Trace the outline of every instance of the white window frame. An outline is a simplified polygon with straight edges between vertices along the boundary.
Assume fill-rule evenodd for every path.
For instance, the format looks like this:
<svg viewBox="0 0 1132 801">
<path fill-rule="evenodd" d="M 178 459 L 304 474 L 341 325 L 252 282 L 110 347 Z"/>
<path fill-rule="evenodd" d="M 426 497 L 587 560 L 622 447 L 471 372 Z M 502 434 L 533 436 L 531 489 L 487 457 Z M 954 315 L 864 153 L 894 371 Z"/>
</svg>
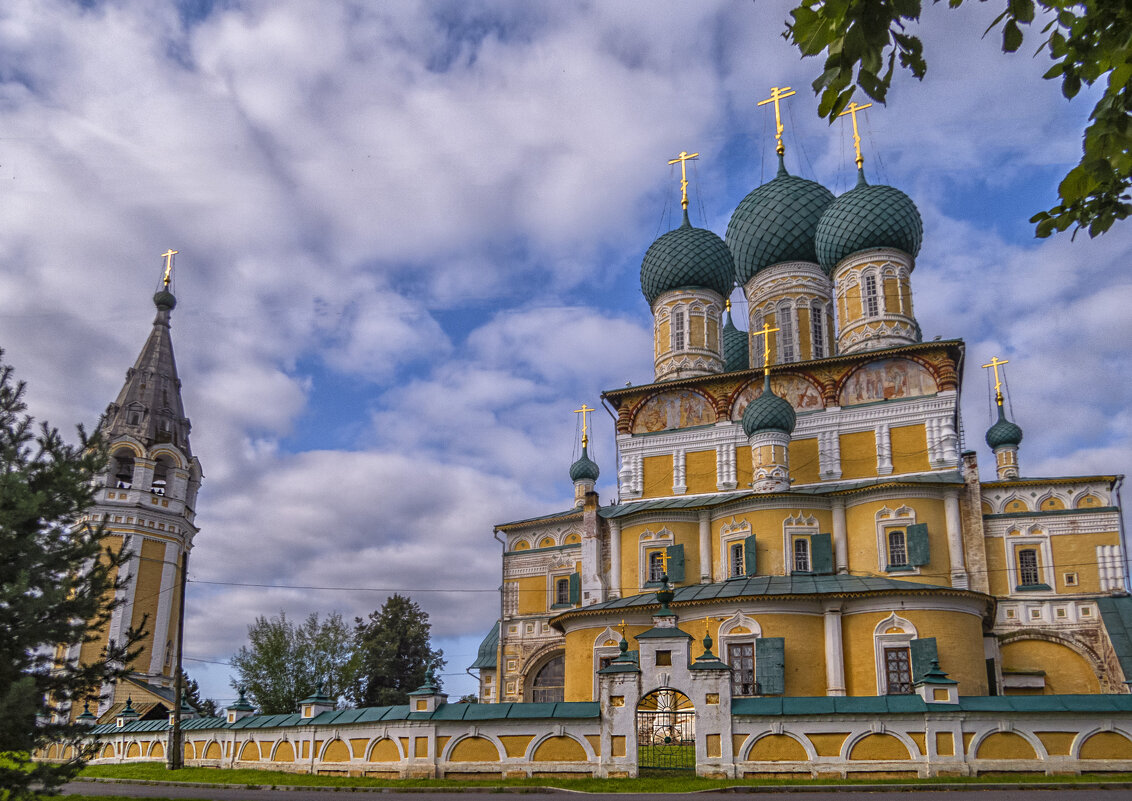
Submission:
<svg viewBox="0 0 1132 801">
<path fill-rule="evenodd" d="M 592 663 L 593 671 L 593 698 L 599 698 L 598 675 L 601 659 L 609 657 L 615 658 L 620 655 L 619 644 L 622 638 L 620 632 L 609 626 L 594 639 Z M 616 643 L 611 646 L 605 644 L 609 642 Z"/>
<path fill-rule="evenodd" d="M 877 554 L 878 570 L 883 573 L 896 573 L 900 575 L 920 575 L 922 571 L 919 566 L 914 566 L 909 563 L 897 570 L 890 571 L 888 532 L 897 528 L 905 531 L 905 556 L 908 557 L 908 547 L 907 528 L 917 523 L 917 518 L 915 510 L 906 506 L 901 506 L 894 510 L 886 506 L 876 512 Z"/>
<path fill-rule="evenodd" d="M 787 518 L 783 527 L 783 561 L 784 575 L 791 575 L 796 572 L 808 573 L 812 571 L 813 560 L 811 536 L 819 533 L 819 527 L 817 519 L 812 515 L 799 516 Z M 801 538 L 806 539 L 806 546 L 810 571 L 797 571 L 794 566 L 794 541 Z"/>
<path fill-rule="evenodd" d="M 820 301 L 815 300 L 810 303 L 811 354 L 812 359 L 825 358 L 825 334 L 826 324 L 823 315 L 825 306 Z"/>
<path fill-rule="evenodd" d="M 764 362 L 765 346 L 761 338 L 756 339 L 752 334 L 763 329 L 765 318 L 765 314 L 761 311 L 757 311 L 750 323 L 751 329 L 748 333 L 748 338 L 749 352 L 751 355 L 751 364 L 753 368 L 760 368 L 764 366 Z"/>
<path fill-rule="evenodd" d="M 775 307 L 776 315 L 776 323 L 779 330 L 777 340 L 778 364 L 795 363 L 798 359 L 798 339 L 796 327 L 797 318 L 793 303 L 789 301 L 782 301 Z"/>
<path fill-rule="evenodd" d="M 662 550 L 674 544 L 674 534 L 665 527 L 656 532 L 647 529 L 639 536 L 639 553 L 638 557 L 639 575 L 639 588 L 643 591 L 652 580 L 649 576 L 648 552 L 652 550 Z"/>
<path fill-rule="evenodd" d="M 735 577 L 730 574 L 730 547 L 736 543 L 745 544 L 746 538 L 753 534 L 749 521 L 745 519 L 737 520 L 733 517 L 731 521 L 721 527 L 719 540 L 720 554 L 720 571 L 714 580 L 720 581 Z"/>
<path fill-rule="evenodd" d="M 1007 590 L 1009 595 L 1020 595 L 1024 596 L 1056 594 L 1056 577 L 1049 535 L 1037 525 L 1033 525 L 1024 533 L 1012 534 L 1008 532 L 1004 538 L 1004 548 L 1007 574 L 1009 582 Z M 1019 592 L 1016 588 L 1021 585 L 1020 568 L 1014 554 L 1019 550 L 1019 546 L 1023 548 L 1031 548 L 1036 551 L 1038 561 L 1037 566 L 1040 582 L 1049 586 L 1050 590 L 1030 590 Z"/>
<path fill-rule="evenodd" d="M 919 637 L 916 627 L 908 620 L 901 617 L 894 612 L 875 626 L 873 635 L 876 672 L 877 696 L 887 696 L 887 667 L 885 657 L 885 649 L 890 648 L 902 647 L 910 649 L 910 642 Z M 890 633 L 889 629 L 898 629 L 899 631 Z"/>
<path fill-rule="evenodd" d="M 553 562 L 547 566 L 547 589 L 546 610 L 551 611 L 557 604 L 557 584 L 559 579 L 565 578 L 568 580 L 570 575 L 576 572 L 574 562 L 563 559 L 560 561 Z"/>
<path fill-rule="evenodd" d="M 737 612 L 729 618 L 721 622 L 716 636 L 718 652 L 723 663 L 729 664 L 729 645 L 750 644 L 752 648 L 753 681 L 757 681 L 757 648 L 756 641 L 763 636 L 761 627 L 756 620 L 740 612 Z M 733 633 L 736 628 L 747 629 L 743 632 Z"/>
<path fill-rule="evenodd" d="M 683 306 L 677 306 L 672 309 L 670 315 L 670 350 L 674 353 L 684 352 L 687 348 L 688 342 L 688 335 L 687 316 L 686 311 Z"/>
<path fill-rule="evenodd" d="M 870 270 L 862 274 L 861 285 L 862 314 L 865 319 L 874 319 L 881 316 L 883 312 L 882 292 L 883 282 L 874 271 Z"/>
</svg>

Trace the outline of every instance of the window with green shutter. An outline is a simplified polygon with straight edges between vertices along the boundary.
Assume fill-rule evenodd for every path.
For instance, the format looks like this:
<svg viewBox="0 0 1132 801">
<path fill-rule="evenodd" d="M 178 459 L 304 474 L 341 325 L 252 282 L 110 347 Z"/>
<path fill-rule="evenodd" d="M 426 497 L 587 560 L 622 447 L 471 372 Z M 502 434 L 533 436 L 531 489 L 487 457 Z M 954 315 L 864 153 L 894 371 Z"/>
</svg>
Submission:
<svg viewBox="0 0 1132 801">
<path fill-rule="evenodd" d="M 755 640 L 755 677 L 758 684 L 758 692 L 763 695 L 781 695 L 784 691 L 784 638 L 770 638 L 762 637 Z"/>
<path fill-rule="evenodd" d="M 920 681 L 927 672 L 931 669 L 933 660 L 938 660 L 936 637 L 911 639 L 910 644 L 912 679 L 913 683 Z"/>
<path fill-rule="evenodd" d="M 670 583 L 679 583 L 684 581 L 685 575 L 685 569 L 684 546 L 681 544 L 677 544 L 666 547 L 668 558 L 667 573 Z"/>
<path fill-rule="evenodd" d="M 811 534 L 811 572 L 820 575 L 828 575 L 834 572 L 832 541 L 831 534 L 827 533 Z"/>
<path fill-rule="evenodd" d="M 745 571 L 747 576 L 755 576 L 757 573 L 757 560 L 756 537 L 752 535 L 745 538 L 744 545 Z"/>
<path fill-rule="evenodd" d="M 930 560 L 930 550 L 927 524 L 914 524 L 907 527 L 906 532 L 908 563 L 913 566 L 920 566 L 927 565 Z"/>
<path fill-rule="evenodd" d="M 581 591 L 580 574 L 576 572 L 569 575 L 569 603 L 576 606 L 580 603 Z"/>
</svg>

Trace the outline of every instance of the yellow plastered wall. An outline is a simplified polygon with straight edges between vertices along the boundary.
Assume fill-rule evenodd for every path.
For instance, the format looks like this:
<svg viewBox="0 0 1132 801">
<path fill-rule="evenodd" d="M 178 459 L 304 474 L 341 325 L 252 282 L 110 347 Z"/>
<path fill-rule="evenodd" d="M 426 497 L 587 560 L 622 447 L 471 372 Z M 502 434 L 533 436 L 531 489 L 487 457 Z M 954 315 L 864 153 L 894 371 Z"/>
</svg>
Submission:
<svg viewBox="0 0 1132 801">
<path fill-rule="evenodd" d="M 963 696 L 986 695 L 988 690 L 982 636 L 982 621 L 978 616 L 954 611 L 901 609 L 897 600 L 893 610 L 913 624 L 920 638 L 935 638 L 941 668 L 954 680 L 958 681 L 958 693 Z M 870 612 L 843 615 L 842 628 L 847 694 L 851 696 L 875 696 L 877 692 L 876 658 L 874 632 L 878 623 L 889 616 L 890 612 Z"/>
<path fill-rule="evenodd" d="M 673 459 L 671 455 L 645 456 L 642 461 L 642 471 L 643 475 L 642 488 L 642 498 L 671 496 L 674 477 Z"/>
<path fill-rule="evenodd" d="M 82 664 L 92 664 L 97 661 L 102 650 L 106 646 L 107 624 L 98 631 L 98 636 L 89 642 L 84 642 L 80 647 L 80 660 Z M 121 547 L 123 538 L 119 535 L 105 536 L 101 541 L 104 549 L 109 548 L 117 552 Z M 72 709 L 72 715 L 76 716 L 81 712 L 82 704 L 73 704 Z M 110 579 L 111 587 L 117 576 L 117 569 L 112 569 L 110 573 Z M 111 592 L 106 595 L 108 601 L 113 599 L 115 593 Z"/>
<path fill-rule="evenodd" d="M 1035 733 L 1050 756 L 1067 756 L 1070 754 L 1072 745 L 1076 736 L 1075 732 L 1037 732 Z"/>
<path fill-rule="evenodd" d="M 761 738 L 752 746 L 748 756 L 748 760 L 773 762 L 784 761 L 806 761 L 808 757 L 802 744 L 792 737 L 782 734 L 771 734 Z"/>
<path fill-rule="evenodd" d="M 687 494 L 697 494 L 715 492 L 717 484 L 716 465 L 716 454 L 715 450 L 687 452 L 685 458 L 685 469 Z"/>
<path fill-rule="evenodd" d="M 564 700 L 569 702 L 574 701 L 594 701 L 595 672 L 597 668 L 594 652 L 594 644 L 597 637 L 606 629 L 606 623 L 597 626 L 570 631 L 565 636 L 566 651 Z M 634 637 L 648 628 L 647 626 L 627 626 L 625 630 L 630 649 L 634 651 L 637 647 Z"/>
<path fill-rule="evenodd" d="M 894 736 L 889 734 L 870 734 L 853 744 L 849 753 L 849 760 L 877 760 L 896 761 L 909 760 L 911 756 L 906 745 Z"/>
<path fill-rule="evenodd" d="M 754 474 L 753 469 L 753 459 L 751 448 L 745 445 L 738 445 L 736 451 L 736 469 L 737 485 L 739 489 L 748 489 L 752 483 Z"/>
<path fill-rule="evenodd" d="M 672 543 L 684 545 L 685 571 L 685 584 L 697 584 L 700 573 L 698 523 L 688 521 L 672 522 L 654 521 L 647 525 L 626 526 L 621 533 L 621 588 L 622 597 L 637 594 L 643 591 L 640 569 L 640 535 L 647 530 L 656 533 L 665 528 L 672 533 Z"/>
<path fill-rule="evenodd" d="M 950 584 L 950 558 L 947 539 L 944 506 L 942 499 L 926 498 L 908 498 L 866 502 L 846 505 L 846 517 L 849 572 L 854 575 L 868 574 L 887 575 L 880 570 L 881 562 L 878 555 L 877 514 L 884 508 L 895 510 L 905 506 L 914 511 L 916 523 L 928 525 L 929 545 L 929 563 L 920 567 L 920 575 L 900 573 L 899 580 L 933 584 Z"/>
<path fill-rule="evenodd" d="M 538 745 L 532 756 L 532 761 L 559 762 L 573 762 L 586 761 L 588 757 L 584 748 L 579 742 L 570 737 L 564 736 L 554 736 L 545 740 Z"/>
<path fill-rule="evenodd" d="M 877 475 L 877 462 L 875 436 L 875 431 L 867 431 L 842 434 L 839 438 L 841 459 L 842 479 L 850 479 L 872 477 Z"/>
<path fill-rule="evenodd" d="M 835 757 L 839 755 L 842 747 L 849 732 L 838 733 L 807 734 L 807 736 L 813 745 L 818 755 L 822 757 Z"/>
<path fill-rule="evenodd" d="M 903 279 L 900 283 L 900 292 L 903 304 L 904 315 L 914 316 L 914 309 L 910 284 L 910 279 Z"/>
<path fill-rule="evenodd" d="M 798 330 L 798 343 L 799 360 L 803 361 L 808 360 L 813 358 L 812 340 L 811 309 L 807 304 L 803 306 L 798 306 L 796 311 Z"/>
<path fill-rule="evenodd" d="M 689 343 L 692 347 L 701 348 L 705 348 L 705 319 L 702 315 L 689 314 Z"/>
<path fill-rule="evenodd" d="M 1132 760 L 1132 742 L 1122 735 L 1115 732 L 1099 732 L 1089 737 L 1082 745 L 1080 752 L 1080 759 L 1101 760 Z"/>
<path fill-rule="evenodd" d="M 671 339 L 670 323 L 667 318 L 656 326 L 655 349 L 655 357 L 659 357 L 670 349 Z"/>
<path fill-rule="evenodd" d="M 713 318 L 707 318 L 707 340 L 704 346 L 709 349 L 714 350 L 720 347 L 719 322 Z"/>
<path fill-rule="evenodd" d="M 1097 565 L 1096 548 L 1101 545 L 1119 545 L 1119 536 L 1117 532 L 1055 535 L 1050 538 L 1050 542 L 1054 565 L 1051 575 L 1046 576 L 1046 582 L 1060 592 L 1081 593 L 1097 593 L 1101 592 L 1099 570 Z M 1065 587 L 1064 576 L 1066 572 L 1078 574 L 1078 585 L 1074 587 Z"/>
<path fill-rule="evenodd" d="M 1021 640 L 1001 645 L 1002 668 L 1005 673 L 1012 670 L 1026 671 L 1045 670 L 1045 694 L 1094 694 L 1100 692 L 1099 678 L 1089 661 L 1072 649 L 1062 644 L 1040 640 Z"/>
<path fill-rule="evenodd" d="M 801 509 L 788 507 L 784 508 L 754 510 L 736 518 L 737 523 L 745 520 L 751 525 L 751 534 L 756 536 L 756 554 L 758 575 L 784 575 L 784 521 L 789 517 L 799 515 L 812 516 L 817 520 L 819 532 L 832 532 L 832 511 L 824 509 Z M 726 556 L 720 550 L 722 528 L 731 525 L 731 516 L 713 521 L 711 549 L 716 576 L 727 576 Z"/>
<path fill-rule="evenodd" d="M 293 745 L 289 741 L 284 741 L 279 744 L 274 753 L 272 760 L 280 762 L 292 762 L 296 759 Z"/>
<path fill-rule="evenodd" d="M 148 632 L 142 643 L 141 652 L 133 664 L 147 672 L 155 649 L 162 654 L 166 643 L 155 643 L 152 638 L 155 627 L 155 619 L 161 594 L 161 574 L 164 568 L 165 544 L 143 538 L 137 573 L 131 624 L 135 628 L 145 628 Z"/>
<path fill-rule="evenodd" d="M 545 613 L 547 597 L 546 580 L 545 576 L 522 577 L 515 582 L 518 586 L 518 611 L 520 615 Z"/>
<path fill-rule="evenodd" d="M 824 649 L 821 645 L 824 641 L 824 623 L 822 615 L 782 614 L 758 614 L 757 619 L 761 627 L 763 637 L 784 637 L 784 696 L 822 696 L 826 695 Z"/>
<path fill-rule="evenodd" d="M 500 760 L 498 749 L 490 740 L 482 737 L 469 737 L 459 741 L 452 750 L 449 761 L 458 762 L 495 762 Z"/>
<path fill-rule="evenodd" d="M 929 471 L 930 467 L 927 450 L 926 429 L 922 423 L 917 425 L 895 427 L 890 429 L 890 440 L 892 453 L 893 473 L 897 474 Z"/>
<path fill-rule="evenodd" d="M 534 735 L 509 735 L 507 736 L 501 736 L 500 740 L 504 747 L 507 757 L 512 758 L 518 758 L 524 756 L 529 743 L 534 739 Z"/>
<path fill-rule="evenodd" d="M 888 313 L 900 313 L 900 295 L 898 282 L 895 277 L 884 278 L 883 287 L 885 308 Z"/>
<path fill-rule="evenodd" d="M 789 444 L 789 474 L 794 484 L 804 484 L 815 483 L 820 480 L 820 468 L 818 452 L 818 440 L 814 438 L 799 440 L 791 440 Z"/>
<path fill-rule="evenodd" d="M 259 761 L 261 757 L 258 745 L 254 742 L 246 742 L 241 750 L 240 750 L 238 759 L 242 761 Z"/>
<path fill-rule="evenodd" d="M 376 762 L 399 762 L 401 758 L 399 750 L 395 742 L 392 739 L 386 738 L 377 742 L 371 750 L 367 761 Z"/>
<path fill-rule="evenodd" d="M 1021 736 L 1013 732 L 994 732 L 980 742 L 975 755 L 977 759 L 998 759 L 1029 760 L 1036 759 L 1037 755 L 1032 745 Z"/>
<path fill-rule="evenodd" d="M 988 574 L 989 591 L 992 595 L 1001 596 L 1008 595 L 1013 585 L 1009 584 L 1006 570 L 1005 551 L 1005 543 L 1002 537 L 985 537 L 984 541 Z"/>
</svg>

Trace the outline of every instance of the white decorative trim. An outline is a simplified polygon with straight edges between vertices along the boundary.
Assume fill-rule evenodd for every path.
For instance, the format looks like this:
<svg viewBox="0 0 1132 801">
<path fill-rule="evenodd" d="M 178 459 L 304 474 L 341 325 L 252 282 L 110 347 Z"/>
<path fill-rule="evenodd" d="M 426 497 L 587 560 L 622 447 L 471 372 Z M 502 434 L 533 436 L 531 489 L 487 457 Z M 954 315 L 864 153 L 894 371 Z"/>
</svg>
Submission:
<svg viewBox="0 0 1132 801">
<path fill-rule="evenodd" d="M 786 518 L 783 523 L 783 561 L 784 575 L 791 575 L 794 571 L 794 539 L 805 538 L 807 543 L 809 566 L 812 570 L 813 562 L 813 555 L 809 538 L 814 534 L 819 533 L 819 526 L 817 518 L 811 514 L 803 516 L 803 512 L 799 510 L 796 515 L 792 515 Z"/>
<path fill-rule="evenodd" d="M 736 542 L 743 542 L 753 533 L 748 519 L 737 520 L 733 515 L 729 524 L 725 523 L 720 529 L 719 540 L 720 568 L 719 572 L 713 571 L 713 580 L 720 581 L 733 577 L 730 572 L 730 546 Z M 744 551 L 744 561 L 748 557 Z"/>
<path fill-rule="evenodd" d="M 1007 594 L 1011 596 L 1021 595 L 1027 597 L 1035 595 L 1047 595 L 1056 592 L 1056 577 L 1054 573 L 1054 564 L 1049 536 L 1039 525 L 1032 525 L 1028 527 L 1017 525 L 1019 521 L 1014 521 L 1016 525 L 1010 530 L 1023 532 L 1016 535 L 1007 535 L 1004 540 L 1004 550 L 1006 566 Z M 1015 588 L 1020 585 L 1020 576 L 1016 562 L 1015 553 L 1018 545 L 1035 547 L 1038 557 L 1039 580 L 1051 588 L 1050 590 L 1027 591 L 1020 594 Z"/>
<path fill-rule="evenodd" d="M 674 495 L 681 495 L 685 494 L 687 490 L 686 467 L 686 450 L 677 448 L 673 453 L 673 485 L 672 490 Z"/>
<path fill-rule="evenodd" d="M 909 559 L 908 568 L 895 571 L 898 576 L 907 575 L 918 575 L 922 572 L 919 567 L 910 565 L 910 556 L 908 550 L 907 527 L 916 524 L 916 511 L 905 504 L 894 510 L 886 506 L 876 512 L 875 516 L 876 522 L 877 562 L 879 571 L 886 574 L 891 573 L 887 569 L 889 565 L 889 551 L 888 532 L 892 529 L 904 529 L 906 558 Z"/>
<path fill-rule="evenodd" d="M 665 526 L 655 533 L 647 529 L 638 536 L 638 564 L 639 582 L 638 587 L 643 589 L 649 581 L 649 566 L 647 556 L 647 551 L 665 548 L 674 544 L 674 533 Z"/>
<path fill-rule="evenodd" d="M 887 694 L 887 672 L 884 657 L 885 648 L 898 647 L 910 647 L 910 641 L 919 637 L 915 626 L 909 621 L 894 612 L 878 623 L 874 630 L 874 650 L 876 669 L 876 676 L 877 696 L 883 696 Z M 888 633 L 889 629 L 900 629 L 899 633 Z"/>
</svg>

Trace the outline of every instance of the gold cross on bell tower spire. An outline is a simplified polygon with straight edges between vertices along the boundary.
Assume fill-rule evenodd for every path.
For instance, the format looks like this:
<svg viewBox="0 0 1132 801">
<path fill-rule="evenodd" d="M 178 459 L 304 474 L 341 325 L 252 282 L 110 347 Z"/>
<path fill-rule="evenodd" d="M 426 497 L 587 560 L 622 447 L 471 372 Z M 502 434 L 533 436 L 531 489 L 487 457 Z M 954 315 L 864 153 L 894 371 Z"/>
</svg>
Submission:
<svg viewBox="0 0 1132 801">
<path fill-rule="evenodd" d="M 985 369 L 990 368 L 994 370 L 995 384 L 995 396 L 997 405 L 1002 406 L 1003 402 L 1003 396 L 1001 390 L 1002 383 L 1000 379 L 999 371 L 999 367 L 1009 363 L 1008 360 L 1001 360 L 996 356 L 991 359 L 990 363 L 981 366 Z"/>
<path fill-rule="evenodd" d="M 161 254 L 164 261 L 163 287 L 168 290 L 171 280 L 171 274 L 173 267 L 174 256 L 180 252 L 172 249 L 168 249 L 165 253 Z"/>
<path fill-rule="evenodd" d="M 780 109 L 780 100 L 784 99 L 795 94 L 795 91 L 788 87 L 772 87 L 771 93 L 771 97 L 757 103 L 758 107 L 770 103 L 774 104 L 776 127 L 776 154 L 783 155 L 785 150 L 782 138 L 784 128 L 781 122 Z"/>
<path fill-rule="evenodd" d="M 760 336 L 764 338 L 763 344 L 764 350 L 764 376 L 769 375 L 770 361 L 770 343 L 769 334 L 781 330 L 778 328 L 771 328 L 769 323 L 764 322 L 764 327 L 760 330 L 752 331 L 751 336 L 756 338 Z"/>
<path fill-rule="evenodd" d="M 688 183 L 686 179 L 686 165 L 687 161 L 696 159 L 699 155 L 699 153 L 688 154 L 686 151 L 682 151 L 676 158 L 668 161 L 669 166 L 679 162 L 681 166 L 681 178 L 682 208 L 687 211 L 688 205 L 688 195 L 687 191 Z"/>
<path fill-rule="evenodd" d="M 574 410 L 575 414 L 582 414 L 582 443 L 583 447 L 586 447 L 588 443 L 588 422 L 587 415 L 595 410 L 589 407 L 584 402 L 579 410 Z"/>
<path fill-rule="evenodd" d="M 863 158 L 860 145 L 861 140 L 858 132 L 857 113 L 871 107 L 871 102 L 861 106 L 854 102 L 850 102 L 846 109 L 839 114 L 838 118 L 847 115 L 851 115 L 852 121 L 854 145 L 856 157 L 856 164 L 859 169 L 863 166 Z"/>
</svg>

